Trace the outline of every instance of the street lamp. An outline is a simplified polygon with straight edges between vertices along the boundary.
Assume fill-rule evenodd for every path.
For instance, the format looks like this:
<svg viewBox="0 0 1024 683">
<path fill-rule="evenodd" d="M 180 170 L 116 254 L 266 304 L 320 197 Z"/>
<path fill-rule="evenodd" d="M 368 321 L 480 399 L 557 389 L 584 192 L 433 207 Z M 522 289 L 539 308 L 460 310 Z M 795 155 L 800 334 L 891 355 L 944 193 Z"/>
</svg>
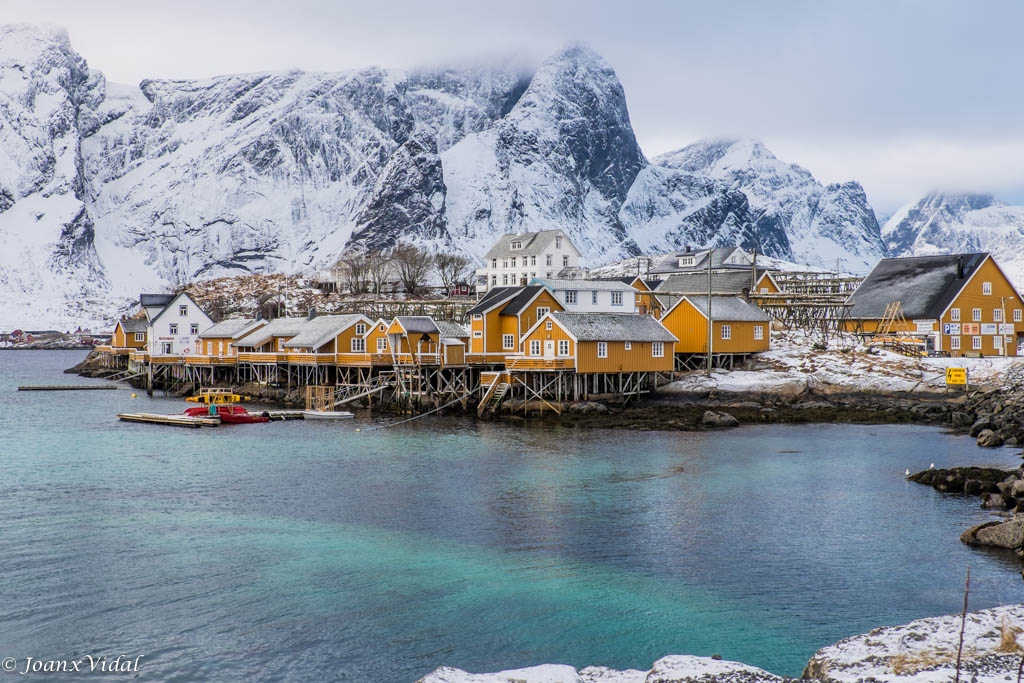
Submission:
<svg viewBox="0 0 1024 683">
<path fill-rule="evenodd" d="M 1006 319 L 1005 302 L 1015 300 L 1015 296 L 1001 296 L 1001 319 L 998 331 L 1002 339 L 1003 356 L 1005 357 L 1008 355 L 1007 348 L 1006 336 L 1004 332 L 1004 326 L 1006 323 Z"/>
</svg>

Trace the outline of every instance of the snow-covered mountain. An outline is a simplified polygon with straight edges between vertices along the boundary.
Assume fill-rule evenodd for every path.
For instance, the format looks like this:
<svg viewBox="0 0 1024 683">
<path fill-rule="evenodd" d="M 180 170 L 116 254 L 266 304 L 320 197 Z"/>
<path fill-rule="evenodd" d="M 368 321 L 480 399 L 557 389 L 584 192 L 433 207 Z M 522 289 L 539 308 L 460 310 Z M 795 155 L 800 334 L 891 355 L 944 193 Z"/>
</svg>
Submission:
<svg viewBox="0 0 1024 683">
<path fill-rule="evenodd" d="M 887 222 L 882 232 L 887 248 L 892 255 L 909 256 L 948 253 L 985 251 L 993 253 L 999 263 L 1015 282 L 1024 283 L 1024 206 L 1013 206 L 997 201 L 992 195 L 941 193 L 933 192 L 902 207 Z"/>
<path fill-rule="evenodd" d="M 74 52 L 64 30 L 15 24 L 0 31 L 0 326 L 72 326 L 111 318 L 142 290 L 158 291 L 199 279 L 251 272 L 310 273 L 332 263 L 345 248 L 380 249 L 405 239 L 433 249 L 457 249 L 478 260 L 502 232 L 560 227 L 581 249 L 586 266 L 687 245 L 740 244 L 770 256 L 865 271 L 882 253 L 877 224 L 859 184 L 822 187 L 806 170 L 779 161 L 757 142 L 701 142 L 648 163 L 636 141 L 621 84 L 611 66 L 585 45 L 568 46 L 530 72 L 508 66 L 469 69 L 363 70 L 340 73 L 261 73 L 189 81 L 145 80 L 138 87 L 110 84 Z"/>
</svg>

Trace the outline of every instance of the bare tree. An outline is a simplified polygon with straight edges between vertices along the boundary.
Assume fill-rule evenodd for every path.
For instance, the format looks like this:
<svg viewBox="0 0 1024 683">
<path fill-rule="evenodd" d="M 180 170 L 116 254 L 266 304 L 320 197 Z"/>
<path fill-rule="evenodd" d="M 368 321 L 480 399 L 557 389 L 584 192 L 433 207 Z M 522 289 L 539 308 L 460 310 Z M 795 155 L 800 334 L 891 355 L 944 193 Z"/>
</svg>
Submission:
<svg viewBox="0 0 1024 683">
<path fill-rule="evenodd" d="M 426 277 L 432 266 L 433 260 L 429 252 L 410 244 L 400 244 L 393 249 L 391 256 L 397 269 L 397 274 L 406 292 L 411 295 L 415 295 L 426 284 Z"/>
<path fill-rule="evenodd" d="M 368 280 L 369 256 L 358 252 L 354 252 L 340 258 L 340 263 L 344 269 L 344 282 L 351 293 L 357 294 L 366 292 L 369 284 Z"/>
<path fill-rule="evenodd" d="M 469 264 L 469 259 L 460 254 L 449 252 L 443 252 L 435 255 L 434 260 L 434 266 L 438 273 L 446 293 L 450 296 L 455 284 L 467 277 L 467 273 Z"/>
<path fill-rule="evenodd" d="M 370 253 L 366 255 L 366 274 L 370 285 L 374 293 L 380 294 L 391 267 L 391 256 L 387 252 L 379 251 Z"/>
</svg>

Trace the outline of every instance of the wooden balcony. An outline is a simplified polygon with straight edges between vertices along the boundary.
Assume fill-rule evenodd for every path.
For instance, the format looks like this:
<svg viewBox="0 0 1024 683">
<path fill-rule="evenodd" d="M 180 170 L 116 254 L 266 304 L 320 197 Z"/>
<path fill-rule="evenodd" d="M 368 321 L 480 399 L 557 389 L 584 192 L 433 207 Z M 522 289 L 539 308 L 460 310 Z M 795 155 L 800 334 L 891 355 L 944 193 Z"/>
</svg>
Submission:
<svg viewBox="0 0 1024 683">
<path fill-rule="evenodd" d="M 234 366 L 237 362 L 236 356 L 214 356 L 190 355 L 185 357 L 185 364 L 199 366 Z"/>
<path fill-rule="evenodd" d="M 575 359 L 572 357 L 560 357 L 550 358 L 539 356 L 507 356 L 505 362 L 505 366 L 507 370 L 520 370 L 537 371 L 560 370 L 572 370 L 575 366 Z"/>
<path fill-rule="evenodd" d="M 285 362 L 288 354 L 282 353 L 243 353 L 241 352 L 237 354 L 238 362 L 243 362 L 259 364 L 275 364 L 279 362 Z"/>
</svg>

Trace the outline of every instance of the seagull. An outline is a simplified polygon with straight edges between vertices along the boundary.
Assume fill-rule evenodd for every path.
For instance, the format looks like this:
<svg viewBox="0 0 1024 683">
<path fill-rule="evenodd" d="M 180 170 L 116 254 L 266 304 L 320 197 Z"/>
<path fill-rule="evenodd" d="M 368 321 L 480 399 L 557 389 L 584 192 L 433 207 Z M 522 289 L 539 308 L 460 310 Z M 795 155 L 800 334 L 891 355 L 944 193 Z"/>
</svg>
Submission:
<svg viewBox="0 0 1024 683">
<path fill-rule="evenodd" d="M 906 469 L 905 472 L 905 476 L 908 477 L 912 474 L 911 473 L 909 469 Z"/>
<path fill-rule="evenodd" d="M 935 465 L 936 464 L 932 463 L 929 465 L 929 469 L 935 469 Z"/>
</svg>

